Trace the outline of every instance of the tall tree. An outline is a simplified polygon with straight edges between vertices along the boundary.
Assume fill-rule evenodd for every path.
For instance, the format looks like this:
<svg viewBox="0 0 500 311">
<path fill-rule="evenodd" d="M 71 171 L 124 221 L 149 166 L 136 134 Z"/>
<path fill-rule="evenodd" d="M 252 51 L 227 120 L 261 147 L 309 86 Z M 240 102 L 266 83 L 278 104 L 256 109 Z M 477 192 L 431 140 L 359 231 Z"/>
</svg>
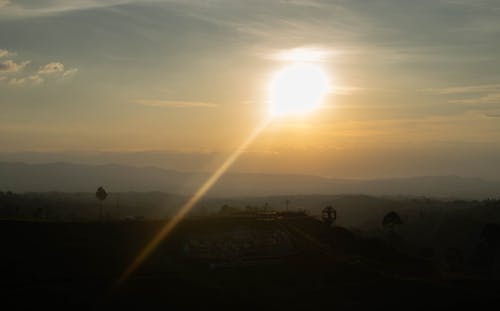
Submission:
<svg viewBox="0 0 500 311">
<path fill-rule="evenodd" d="M 101 186 L 97 189 L 95 196 L 96 194 L 96 197 L 99 201 L 99 218 L 102 219 L 102 206 L 103 202 L 106 198 L 108 194 L 107 193 L 105 189 Z"/>
</svg>

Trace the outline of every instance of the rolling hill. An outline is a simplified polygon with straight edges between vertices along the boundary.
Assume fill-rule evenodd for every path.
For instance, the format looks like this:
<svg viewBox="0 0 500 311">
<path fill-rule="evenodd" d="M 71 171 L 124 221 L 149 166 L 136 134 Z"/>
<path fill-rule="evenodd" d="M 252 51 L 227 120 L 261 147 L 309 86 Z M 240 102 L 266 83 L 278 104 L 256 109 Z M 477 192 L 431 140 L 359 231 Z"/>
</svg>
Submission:
<svg viewBox="0 0 500 311">
<path fill-rule="evenodd" d="M 228 173 L 210 190 L 209 196 L 259 196 L 289 194 L 354 194 L 418 196 L 471 199 L 480 199 L 500 196 L 500 182 L 454 176 L 430 176 L 390 179 L 355 180 L 337 179 L 308 175 L 295 175 Z M 31 192 L 58 191 L 63 192 L 93 192 L 97 186 L 102 185 L 112 191 L 159 191 L 180 194 L 189 194 L 194 192 L 209 175 L 205 172 L 184 172 L 153 167 L 137 167 L 111 164 L 105 165 L 87 165 L 61 162 L 42 164 L 33 164 L 9 162 L 0 162 L 0 191 Z"/>
</svg>

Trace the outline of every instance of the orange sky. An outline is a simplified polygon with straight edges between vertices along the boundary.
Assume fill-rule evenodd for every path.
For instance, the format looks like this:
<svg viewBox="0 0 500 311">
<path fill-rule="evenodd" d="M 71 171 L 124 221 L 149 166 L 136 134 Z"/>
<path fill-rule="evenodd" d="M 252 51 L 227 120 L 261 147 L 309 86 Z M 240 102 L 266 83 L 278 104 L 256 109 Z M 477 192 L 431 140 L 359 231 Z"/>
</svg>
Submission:
<svg viewBox="0 0 500 311">
<path fill-rule="evenodd" d="M 251 171 L 300 172 L 346 177 L 368 177 L 436 173 L 495 177 L 495 155 L 500 157 L 500 81 L 499 4 L 488 1 L 471 2 L 455 0 L 406 2 L 396 1 L 287 1 L 191 1 L 77 1 L 70 3 L 56 0 L 30 1 L 14 0 L 0 3 L 0 153 L 37 151 L 62 154 L 68 151 L 96 153 L 106 151 L 125 153 L 156 150 L 191 154 L 228 153 L 243 141 L 268 113 L 269 84 L 276 71 L 293 61 L 294 50 L 318 51 L 317 62 L 328 75 L 332 88 L 320 109 L 302 117 L 280 119 L 272 123 L 257 139 L 235 169 Z M 193 162 L 180 168 L 201 167 Z M 387 154 L 395 158 L 387 163 Z M 141 164 L 149 164 L 145 156 Z"/>
</svg>

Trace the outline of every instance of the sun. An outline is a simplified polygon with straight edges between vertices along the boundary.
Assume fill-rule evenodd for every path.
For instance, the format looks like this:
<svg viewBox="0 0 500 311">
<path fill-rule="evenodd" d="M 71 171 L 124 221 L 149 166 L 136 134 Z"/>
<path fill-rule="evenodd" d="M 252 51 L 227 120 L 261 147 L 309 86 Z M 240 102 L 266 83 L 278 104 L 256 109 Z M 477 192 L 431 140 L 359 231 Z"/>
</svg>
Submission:
<svg viewBox="0 0 500 311">
<path fill-rule="evenodd" d="M 303 115 L 312 111 L 319 107 L 329 90 L 329 84 L 328 77 L 323 69 L 319 65 L 308 63 L 297 63 L 286 66 L 275 74 L 272 79 L 269 86 L 269 103 L 270 115 L 273 117 L 288 116 L 292 115 L 297 116 Z"/>
</svg>

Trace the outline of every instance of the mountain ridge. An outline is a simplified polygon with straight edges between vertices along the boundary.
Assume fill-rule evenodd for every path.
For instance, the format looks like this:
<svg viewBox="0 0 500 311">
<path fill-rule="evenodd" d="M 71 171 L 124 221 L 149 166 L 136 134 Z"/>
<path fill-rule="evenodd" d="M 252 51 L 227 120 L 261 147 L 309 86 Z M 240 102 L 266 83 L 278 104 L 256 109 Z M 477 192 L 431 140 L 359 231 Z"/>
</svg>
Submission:
<svg viewBox="0 0 500 311">
<path fill-rule="evenodd" d="M 435 197 L 478 199 L 500 196 L 500 181 L 488 181 L 480 178 L 462 177 L 454 175 L 442 176 L 416 176 L 404 178 L 356 179 L 343 179 L 301 174 L 242 173 L 238 172 L 231 172 L 224 175 L 208 194 L 214 196 L 253 196 L 290 194 L 357 194 L 380 195 L 413 195 Z M 52 191 L 71 192 L 92 191 L 101 184 L 113 191 L 157 191 L 182 194 L 192 194 L 209 176 L 209 172 L 189 172 L 160 168 L 153 166 L 132 166 L 120 164 L 81 164 L 69 162 L 53 162 L 41 164 L 31 164 L 23 162 L 0 162 L 0 190 L 20 192 L 41 192 Z"/>
</svg>

